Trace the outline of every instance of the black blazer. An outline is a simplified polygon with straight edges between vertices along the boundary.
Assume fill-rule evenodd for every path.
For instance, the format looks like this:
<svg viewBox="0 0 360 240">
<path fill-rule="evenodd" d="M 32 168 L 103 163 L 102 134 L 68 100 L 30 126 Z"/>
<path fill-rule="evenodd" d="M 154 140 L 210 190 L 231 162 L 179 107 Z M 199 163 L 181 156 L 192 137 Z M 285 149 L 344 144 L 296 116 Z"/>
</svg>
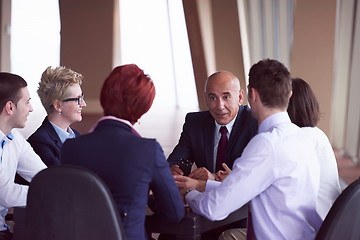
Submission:
<svg viewBox="0 0 360 240">
<path fill-rule="evenodd" d="M 156 140 L 143 138 L 133 133 L 131 127 L 121 122 L 114 120 L 101 120 L 92 133 L 86 134 L 73 139 L 68 139 L 64 144 L 61 151 L 61 162 L 64 164 L 71 164 L 81 166 L 89 169 L 96 173 L 102 178 L 109 188 L 115 201 L 117 207 L 122 218 L 126 239 L 133 240 L 146 240 L 146 236 L 144 223 L 149 191 L 152 190 L 154 198 L 153 206 L 152 210 L 158 215 L 169 221 L 179 221 L 183 218 L 185 211 L 184 204 L 180 196 L 179 191 L 175 183 L 170 171 L 162 149 Z"/>
<path fill-rule="evenodd" d="M 215 121 L 208 110 L 202 112 L 188 113 L 186 116 L 181 135 L 178 143 L 175 147 L 172 153 L 168 156 L 168 161 L 170 165 L 178 165 L 180 159 L 187 159 L 196 164 L 198 168 L 203 167 L 207 168 L 209 171 L 214 173 L 214 145 Z M 247 106 L 240 106 L 239 110 L 230 135 L 226 151 L 225 162 L 231 169 L 235 160 L 240 157 L 244 149 L 253 136 L 257 134 L 258 124 L 256 120 L 251 115 L 250 108 Z"/>
<path fill-rule="evenodd" d="M 51 123 L 49 121 L 47 117 L 46 117 L 39 128 L 28 138 L 28 141 L 31 145 L 35 152 L 39 155 L 42 160 L 47 166 L 56 165 L 60 165 L 61 163 L 59 159 L 60 157 L 60 150 L 63 144 Z M 81 134 L 77 130 L 72 129 L 77 137 Z"/>
</svg>

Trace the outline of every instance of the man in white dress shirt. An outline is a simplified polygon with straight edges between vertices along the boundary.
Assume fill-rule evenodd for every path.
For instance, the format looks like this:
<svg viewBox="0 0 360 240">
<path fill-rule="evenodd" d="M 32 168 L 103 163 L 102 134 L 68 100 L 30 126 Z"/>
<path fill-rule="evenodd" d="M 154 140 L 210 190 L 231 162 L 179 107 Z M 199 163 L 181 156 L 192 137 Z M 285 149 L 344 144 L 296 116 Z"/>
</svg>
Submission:
<svg viewBox="0 0 360 240">
<path fill-rule="evenodd" d="M 253 65 L 249 73 L 248 100 L 252 109 L 253 116 L 257 119 L 259 126 L 258 134 L 252 139 L 244 150 L 242 156 L 235 161 L 233 171 L 221 182 L 210 181 L 204 182 L 196 181 L 183 176 L 174 176 L 179 188 L 194 189 L 186 194 L 186 200 L 193 211 L 212 220 L 220 220 L 225 218 L 232 212 L 240 208 L 250 201 L 250 205 L 252 220 L 251 224 L 257 239 L 293 239 L 313 239 L 322 222 L 316 210 L 316 206 L 319 189 L 320 170 L 315 149 L 307 138 L 306 134 L 299 127 L 292 123 L 286 111 L 291 93 L 291 76 L 285 66 L 276 60 L 266 59 Z"/>
<path fill-rule="evenodd" d="M 27 197 L 28 186 L 16 184 L 14 183 L 15 174 L 17 173 L 29 182 L 35 174 L 46 167 L 38 155 L 33 150 L 28 142 L 24 138 L 15 128 L 23 128 L 27 119 L 28 114 L 33 111 L 30 101 L 30 96 L 27 88 L 27 84 L 24 79 L 17 75 L 9 73 L 1 72 L 0 75 L 0 240 L 5 240 L 12 239 L 12 234 L 5 222 L 5 217 L 10 207 L 19 206 L 25 206 Z"/>
</svg>

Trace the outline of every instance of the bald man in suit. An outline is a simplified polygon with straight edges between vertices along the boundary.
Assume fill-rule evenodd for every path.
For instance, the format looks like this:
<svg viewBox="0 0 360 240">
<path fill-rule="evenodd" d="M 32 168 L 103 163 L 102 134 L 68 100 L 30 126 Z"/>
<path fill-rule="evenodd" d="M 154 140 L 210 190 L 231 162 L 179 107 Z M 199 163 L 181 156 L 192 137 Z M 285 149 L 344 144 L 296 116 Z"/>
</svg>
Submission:
<svg viewBox="0 0 360 240">
<path fill-rule="evenodd" d="M 196 164 L 197 169 L 190 173 L 190 177 L 201 180 L 216 179 L 215 173 L 225 169 L 216 167 L 218 145 L 221 135 L 218 130 L 223 126 L 226 126 L 228 142 L 226 148 L 223 162 L 231 169 L 235 159 L 241 156 L 243 150 L 247 144 L 257 132 L 257 121 L 251 116 L 250 107 L 242 105 L 244 94 L 240 87 L 240 83 L 237 77 L 230 72 L 224 71 L 219 71 L 211 75 L 206 81 L 204 95 L 207 106 L 209 110 L 201 112 L 188 113 L 186 117 L 180 139 L 173 151 L 169 156 L 168 159 L 173 175 L 182 175 L 184 174 L 179 165 L 182 158 Z"/>
</svg>

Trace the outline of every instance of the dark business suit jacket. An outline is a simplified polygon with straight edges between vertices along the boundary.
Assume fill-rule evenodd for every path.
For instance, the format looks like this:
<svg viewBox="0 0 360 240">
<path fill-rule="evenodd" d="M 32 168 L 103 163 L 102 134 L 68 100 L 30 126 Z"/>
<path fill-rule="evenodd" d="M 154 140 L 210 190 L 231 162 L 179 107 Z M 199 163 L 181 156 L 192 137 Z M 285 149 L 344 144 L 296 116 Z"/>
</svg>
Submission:
<svg viewBox="0 0 360 240">
<path fill-rule="evenodd" d="M 149 191 L 151 188 L 155 200 L 153 204 L 152 210 L 161 217 L 169 221 L 180 221 L 183 217 L 185 212 L 184 208 L 184 204 L 180 196 L 179 191 L 170 172 L 168 165 L 161 147 L 155 139 L 146 139 L 136 135 L 132 130 L 132 128 L 124 123 L 114 120 L 101 120 L 92 133 L 86 134 L 73 139 L 68 139 L 64 144 L 61 151 L 61 162 L 64 164 L 71 164 L 81 166 L 89 169 L 95 172 L 102 178 L 109 188 L 111 192 L 121 216 L 127 240 L 143 240 L 147 239 L 144 227 L 145 215 Z"/>
<path fill-rule="evenodd" d="M 175 147 L 172 153 L 168 156 L 168 161 L 170 165 L 178 165 L 180 159 L 187 159 L 196 164 L 198 168 L 203 167 L 207 168 L 211 172 L 215 173 L 214 164 L 214 145 L 215 121 L 208 110 L 202 112 L 188 113 L 185 119 L 182 132 L 178 143 Z M 248 106 L 240 106 L 239 110 L 230 135 L 225 157 L 225 162 L 231 169 L 235 160 L 240 157 L 244 149 L 253 136 L 257 134 L 258 124 L 256 120 L 252 116 Z"/>
<path fill-rule="evenodd" d="M 46 117 L 39 128 L 28 138 L 28 141 L 31 145 L 34 150 L 40 157 L 44 163 L 48 166 L 55 165 L 61 165 L 59 158 L 60 158 L 60 150 L 63 144 L 51 123 L 49 121 L 47 117 Z M 72 129 L 77 137 L 81 134 L 77 130 Z"/>
</svg>

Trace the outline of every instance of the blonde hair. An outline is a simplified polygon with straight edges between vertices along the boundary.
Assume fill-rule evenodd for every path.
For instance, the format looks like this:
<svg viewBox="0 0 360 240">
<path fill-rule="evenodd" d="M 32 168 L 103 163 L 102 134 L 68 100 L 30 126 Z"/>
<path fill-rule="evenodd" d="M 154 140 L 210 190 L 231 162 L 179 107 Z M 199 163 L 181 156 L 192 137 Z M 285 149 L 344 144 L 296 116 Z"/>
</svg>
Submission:
<svg viewBox="0 0 360 240">
<path fill-rule="evenodd" d="M 65 93 L 68 86 L 77 84 L 82 85 L 83 75 L 65 67 L 61 66 L 53 68 L 52 69 L 50 65 L 43 73 L 40 80 L 39 85 L 37 92 L 43 105 L 45 109 L 48 114 L 54 112 L 53 103 L 56 100 L 62 100 L 66 98 Z"/>
</svg>

